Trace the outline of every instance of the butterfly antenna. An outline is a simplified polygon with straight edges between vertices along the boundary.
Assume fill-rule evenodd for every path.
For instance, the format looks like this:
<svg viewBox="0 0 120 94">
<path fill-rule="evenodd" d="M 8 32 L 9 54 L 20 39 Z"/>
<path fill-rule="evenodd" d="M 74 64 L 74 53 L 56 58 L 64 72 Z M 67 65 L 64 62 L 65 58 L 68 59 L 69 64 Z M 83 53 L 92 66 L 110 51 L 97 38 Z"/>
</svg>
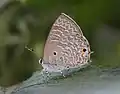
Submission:
<svg viewBox="0 0 120 94">
<path fill-rule="evenodd" d="M 35 53 L 33 49 L 31 48 L 27 48 L 29 47 L 25 46 L 26 49 L 30 51 Z"/>
<path fill-rule="evenodd" d="M 25 46 L 25 47 L 28 51 L 32 52 L 38 57 L 36 52 L 35 52 L 33 48 L 28 48 L 28 46 Z"/>
<path fill-rule="evenodd" d="M 38 58 L 37 53 L 32 49 L 34 48 L 28 48 L 28 46 L 25 46 L 25 47 L 28 51 L 33 52 Z M 42 64 L 42 60 L 43 62 L 42 57 L 40 57 L 39 62 L 39 64 Z"/>
</svg>

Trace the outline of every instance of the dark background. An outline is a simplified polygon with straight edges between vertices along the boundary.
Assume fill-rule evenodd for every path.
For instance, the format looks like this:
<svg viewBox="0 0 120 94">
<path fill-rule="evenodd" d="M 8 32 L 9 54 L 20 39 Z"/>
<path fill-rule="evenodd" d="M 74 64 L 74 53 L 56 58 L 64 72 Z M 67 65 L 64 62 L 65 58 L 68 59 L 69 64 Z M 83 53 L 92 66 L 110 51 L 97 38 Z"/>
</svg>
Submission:
<svg viewBox="0 0 120 94">
<path fill-rule="evenodd" d="M 12 0 L 6 1 L 8 0 L 2 0 L 1 2 L 0 0 L 1 5 L 0 14 L 0 85 L 5 86 L 7 86 L 15 84 L 20 82 L 30 77 L 34 71 L 41 68 L 41 67 L 38 63 L 39 58 L 43 56 L 43 54 L 44 44 L 52 25 L 58 16 L 63 12 L 67 14 L 75 20 L 80 26 L 84 34 L 90 43 L 91 47 L 91 48 L 94 52 L 91 57 L 92 61 L 92 65 L 94 65 L 101 68 L 113 68 L 120 67 L 120 0 L 20 0 L 18 1 Z M 25 47 L 27 46 L 35 51 L 32 52 L 28 51 Z"/>
</svg>

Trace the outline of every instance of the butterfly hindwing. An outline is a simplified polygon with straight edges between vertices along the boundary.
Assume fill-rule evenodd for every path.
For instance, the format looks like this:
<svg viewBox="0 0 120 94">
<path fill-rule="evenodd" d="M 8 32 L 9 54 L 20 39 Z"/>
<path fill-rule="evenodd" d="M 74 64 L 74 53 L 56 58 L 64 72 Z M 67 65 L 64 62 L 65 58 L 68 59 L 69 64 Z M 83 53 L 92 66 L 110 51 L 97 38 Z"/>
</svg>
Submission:
<svg viewBox="0 0 120 94">
<path fill-rule="evenodd" d="M 90 47 L 88 42 L 86 38 L 84 37 L 82 32 L 80 28 L 74 20 L 67 15 L 63 13 L 57 18 L 57 19 L 54 23 L 49 34 L 45 45 L 44 52 L 44 58 L 43 56 L 44 61 L 42 65 L 46 68 L 48 69 L 52 69 L 56 71 L 56 69 L 59 70 L 63 70 L 67 68 L 71 68 L 78 67 L 85 64 L 90 57 L 91 56 L 87 53 L 89 52 L 85 53 L 84 52 L 85 50 L 90 51 Z M 84 51 L 82 50 L 85 49 Z"/>
</svg>

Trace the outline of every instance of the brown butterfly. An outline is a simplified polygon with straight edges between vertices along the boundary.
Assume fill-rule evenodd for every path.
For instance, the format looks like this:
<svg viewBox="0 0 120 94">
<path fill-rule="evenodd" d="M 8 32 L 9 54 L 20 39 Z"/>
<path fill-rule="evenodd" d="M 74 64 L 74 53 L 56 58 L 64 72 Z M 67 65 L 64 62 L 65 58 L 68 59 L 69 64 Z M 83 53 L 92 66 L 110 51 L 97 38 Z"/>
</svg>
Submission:
<svg viewBox="0 0 120 94">
<path fill-rule="evenodd" d="M 90 61 L 90 56 L 91 52 L 89 43 L 88 41 L 83 34 L 81 29 L 73 19 L 67 15 L 63 13 L 61 13 L 61 14 L 54 23 L 51 29 L 47 39 L 46 42 L 44 50 L 44 54 L 42 63 L 40 58 L 39 62 L 43 64 L 42 65 L 45 70 L 51 72 L 59 72 L 66 69 L 74 68 L 78 68 L 89 63 L 88 61 Z"/>
</svg>

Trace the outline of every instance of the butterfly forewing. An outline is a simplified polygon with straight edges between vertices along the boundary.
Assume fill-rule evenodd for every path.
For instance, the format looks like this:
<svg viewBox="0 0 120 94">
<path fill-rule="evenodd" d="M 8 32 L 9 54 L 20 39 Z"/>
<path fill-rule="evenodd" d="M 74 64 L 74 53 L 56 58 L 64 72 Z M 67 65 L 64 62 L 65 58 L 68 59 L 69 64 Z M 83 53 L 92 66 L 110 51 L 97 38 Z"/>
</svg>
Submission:
<svg viewBox="0 0 120 94">
<path fill-rule="evenodd" d="M 42 63 L 43 67 L 49 69 L 47 70 L 51 70 L 51 69 L 56 71 L 57 70 L 63 70 L 67 68 L 73 68 L 81 66 L 87 63 L 87 62 L 90 57 L 90 53 L 89 55 L 90 49 L 90 47 L 88 42 L 86 38 L 84 37 L 82 32 L 80 28 L 74 20 L 65 14 L 63 12 L 57 19 L 54 23 L 49 34 L 45 45 L 44 52 L 44 56 L 43 58 L 44 62 Z M 86 53 L 84 53 L 85 50 L 89 51 Z M 85 49 L 84 51 L 82 50 Z"/>
</svg>

